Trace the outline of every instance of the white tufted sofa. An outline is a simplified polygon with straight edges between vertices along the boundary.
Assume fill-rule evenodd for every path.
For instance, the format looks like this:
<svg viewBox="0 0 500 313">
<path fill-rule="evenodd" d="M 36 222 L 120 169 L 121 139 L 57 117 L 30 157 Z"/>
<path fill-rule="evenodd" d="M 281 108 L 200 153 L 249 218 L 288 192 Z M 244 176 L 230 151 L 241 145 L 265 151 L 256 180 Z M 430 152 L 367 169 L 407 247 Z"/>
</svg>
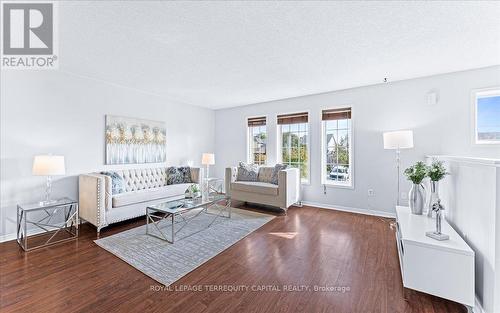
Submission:
<svg viewBox="0 0 500 313">
<path fill-rule="evenodd" d="M 145 215 L 146 207 L 151 204 L 163 202 L 168 198 L 174 199 L 183 197 L 185 191 L 190 184 L 183 184 L 167 185 L 167 180 L 166 167 L 119 170 L 113 170 L 124 180 L 125 186 L 125 192 L 113 195 L 111 191 L 111 177 L 97 173 L 83 174 L 79 176 L 79 211 L 81 218 L 97 227 L 98 234 L 102 228 L 114 223 L 133 218 Z M 200 169 L 191 167 L 191 178 L 193 183 L 200 183 Z"/>
</svg>

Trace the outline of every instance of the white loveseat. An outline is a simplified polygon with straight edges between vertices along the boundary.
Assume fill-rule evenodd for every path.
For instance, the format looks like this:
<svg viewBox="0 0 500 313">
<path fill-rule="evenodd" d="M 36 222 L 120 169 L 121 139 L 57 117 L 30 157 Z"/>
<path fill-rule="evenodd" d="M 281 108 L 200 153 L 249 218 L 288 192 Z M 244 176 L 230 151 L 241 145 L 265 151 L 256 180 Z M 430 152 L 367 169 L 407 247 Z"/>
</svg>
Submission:
<svg viewBox="0 0 500 313">
<path fill-rule="evenodd" d="M 274 167 L 260 166 L 258 172 L 258 181 L 237 181 L 237 167 L 226 168 L 225 177 L 225 189 L 227 194 L 229 194 L 232 200 L 236 200 L 272 206 L 281 208 L 286 212 L 290 206 L 300 201 L 300 173 L 298 169 L 292 168 L 279 171 L 278 176 L 278 185 L 272 184 L 271 180 Z"/>
<path fill-rule="evenodd" d="M 79 176 L 79 212 L 81 218 L 97 227 L 98 234 L 102 228 L 114 223 L 145 215 L 147 206 L 153 204 L 164 202 L 167 198 L 174 199 L 183 197 L 186 190 L 191 184 L 187 183 L 179 184 L 167 185 L 167 178 L 166 167 L 151 168 L 119 170 L 114 171 L 123 179 L 125 192 L 112 195 L 112 184 L 111 177 L 98 173 L 83 174 Z M 200 183 L 200 168 L 191 168 L 191 179 L 193 183 Z"/>
</svg>

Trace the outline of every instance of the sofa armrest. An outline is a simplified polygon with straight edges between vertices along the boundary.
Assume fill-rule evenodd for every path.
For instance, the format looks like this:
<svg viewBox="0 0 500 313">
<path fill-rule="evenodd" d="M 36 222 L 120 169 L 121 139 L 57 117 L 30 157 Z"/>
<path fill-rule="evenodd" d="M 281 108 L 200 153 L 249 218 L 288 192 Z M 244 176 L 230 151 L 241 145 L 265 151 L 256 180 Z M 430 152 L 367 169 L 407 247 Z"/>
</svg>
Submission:
<svg viewBox="0 0 500 313">
<path fill-rule="evenodd" d="M 201 171 L 199 167 L 192 167 L 190 168 L 191 174 L 191 179 L 193 183 L 197 183 L 197 184 L 201 183 Z"/>
<path fill-rule="evenodd" d="M 79 176 L 79 214 L 81 218 L 97 227 L 98 231 L 102 228 L 108 225 L 106 219 L 106 211 L 111 208 L 111 178 L 105 175 L 97 174 L 83 174 Z"/>
<path fill-rule="evenodd" d="M 294 204 L 300 201 L 300 173 L 299 169 L 295 168 L 288 168 L 290 169 L 281 170 L 278 174 L 278 182 L 279 194 L 280 200 L 285 209 Z"/>
<path fill-rule="evenodd" d="M 225 171 L 225 191 L 226 195 L 230 195 L 231 185 L 232 182 L 236 181 L 237 175 L 237 167 L 227 167 Z"/>
</svg>

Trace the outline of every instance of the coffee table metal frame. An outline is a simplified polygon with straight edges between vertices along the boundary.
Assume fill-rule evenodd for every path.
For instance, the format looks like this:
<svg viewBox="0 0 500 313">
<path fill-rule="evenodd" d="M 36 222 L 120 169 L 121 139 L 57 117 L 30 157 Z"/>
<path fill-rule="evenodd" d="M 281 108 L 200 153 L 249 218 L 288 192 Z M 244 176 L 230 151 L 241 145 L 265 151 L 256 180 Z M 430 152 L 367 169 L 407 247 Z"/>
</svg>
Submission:
<svg viewBox="0 0 500 313">
<path fill-rule="evenodd" d="M 211 226 L 219 217 L 231 219 L 231 201 L 230 196 L 220 195 L 212 195 L 208 200 L 196 199 L 187 199 L 173 200 L 146 207 L 146 234 L 155 237 L 173 244 L 175 240 L 175 235 L 183 229 L 193 219 L 203 213 L 214 216 L 207 227 L 192 233 L 185 237 L 193 235 Z M 160 227 L 160 222 L 170 219 L 171 232 L 170 239 Z M 201 208 L 201 210 L 192 216 L 186 216 L 186 213 Z M 152 226 L 160 235 L 149 231 Z M 176 229 L 174 225 L 182 224 L 181 228 Z M 180 217 L 181 221 L 175 221 L 176 216 Z M 209 212 L 209 209 L 215 211 L 215 213 Z"/>
</svg>

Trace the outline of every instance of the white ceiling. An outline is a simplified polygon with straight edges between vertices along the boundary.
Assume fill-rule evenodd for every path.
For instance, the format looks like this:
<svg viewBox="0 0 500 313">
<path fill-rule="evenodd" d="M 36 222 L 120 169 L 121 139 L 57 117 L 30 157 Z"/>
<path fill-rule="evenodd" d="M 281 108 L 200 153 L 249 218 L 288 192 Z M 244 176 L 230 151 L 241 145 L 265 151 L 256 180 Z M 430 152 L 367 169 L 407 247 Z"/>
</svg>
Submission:
<svg viewBox="0 0 500 313">
<path fill-rule="evenodd" d="M 60 49 L 59 54 L 61 70 L 157 95 L 167 100 L 218 109 L 379 83 L 386 77 L 392 81 L 500 64 L 500 2 L 367 2 L 192 2 L 112 1 L 78 2 L 60 2 Z"/>
</svg>

